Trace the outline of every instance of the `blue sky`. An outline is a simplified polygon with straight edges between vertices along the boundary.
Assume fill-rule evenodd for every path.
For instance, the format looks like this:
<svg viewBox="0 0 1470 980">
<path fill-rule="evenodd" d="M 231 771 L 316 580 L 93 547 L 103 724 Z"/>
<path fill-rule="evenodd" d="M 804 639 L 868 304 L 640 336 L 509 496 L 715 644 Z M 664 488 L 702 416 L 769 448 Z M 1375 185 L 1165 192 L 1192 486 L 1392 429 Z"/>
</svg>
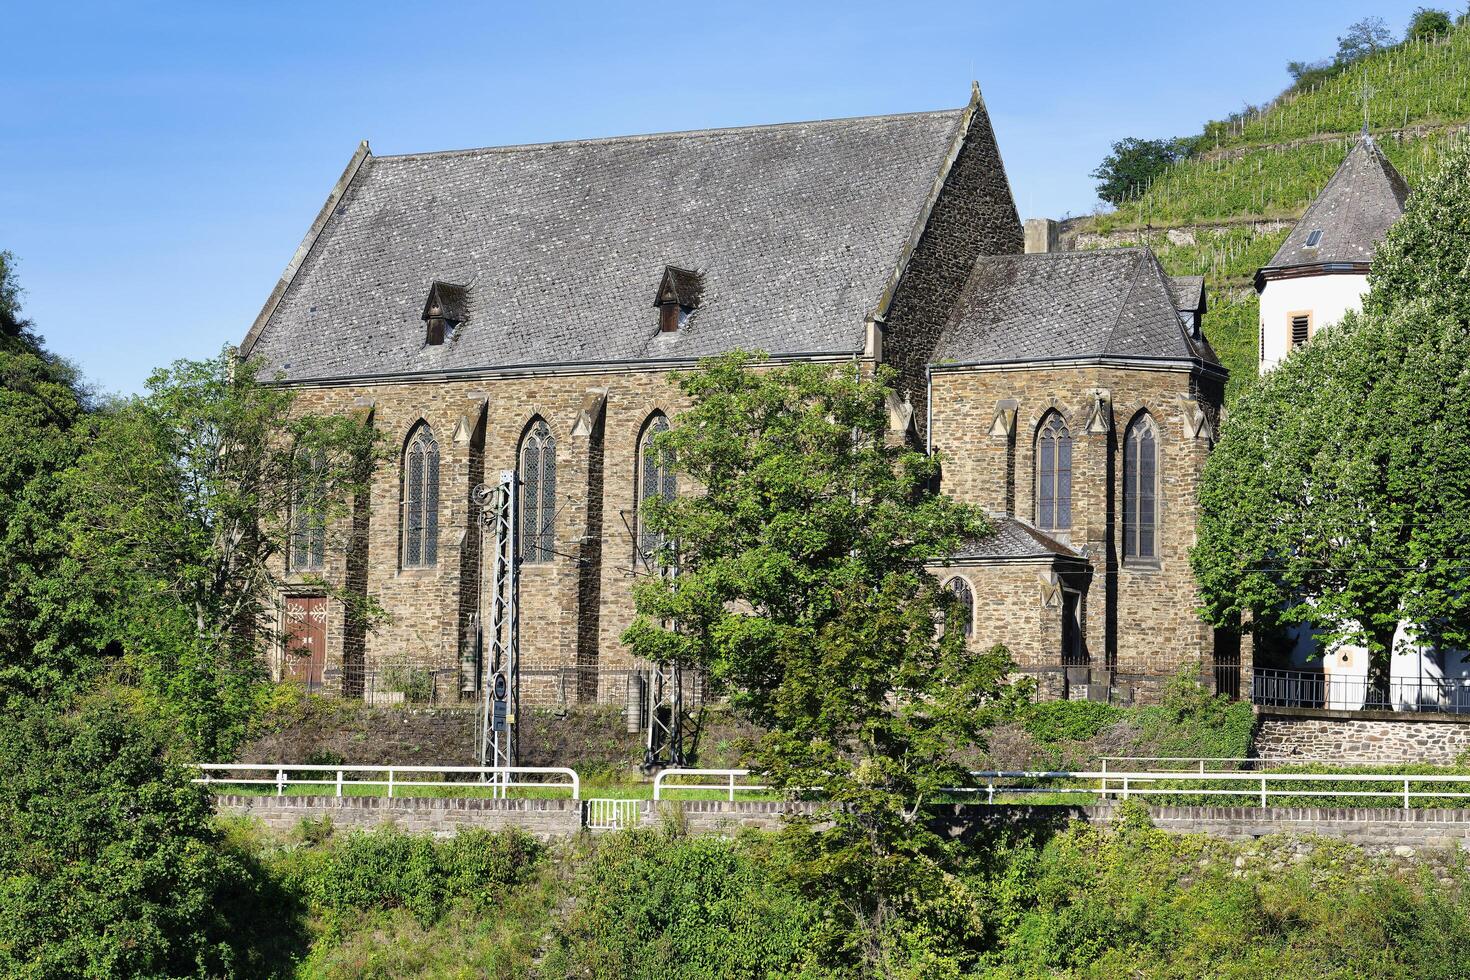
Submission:
<svg viewBox="0 0 1470 980">
<path fill-rule="evenodd" d="M 1229 3 L 1091 2 L 748 4 L 250 2 L 89 4 L 52 1 L 8 4 L 0 18 L 0 248 L 16 254 L 26 309 L 54 350 L 74 360 L 102 391 L 136 392 L 151 369 L 178 357 L 206 357 L 242 337 L 359 140 L 390 153 L 944 108 L 964 104 L 972 77 L 983 87 L 1019 207 L 1026 217 L 1090 212 L 1096 203 L 1088 174 L 1116 138 L 1194 133 L 1205 119 L 1270 97 L 1284 85 L 1287 60 L 1328 56 L 1346 24 L 1376 14 L 1400 33 L 1417 0 L 1235 0 Z"/>
</svg>

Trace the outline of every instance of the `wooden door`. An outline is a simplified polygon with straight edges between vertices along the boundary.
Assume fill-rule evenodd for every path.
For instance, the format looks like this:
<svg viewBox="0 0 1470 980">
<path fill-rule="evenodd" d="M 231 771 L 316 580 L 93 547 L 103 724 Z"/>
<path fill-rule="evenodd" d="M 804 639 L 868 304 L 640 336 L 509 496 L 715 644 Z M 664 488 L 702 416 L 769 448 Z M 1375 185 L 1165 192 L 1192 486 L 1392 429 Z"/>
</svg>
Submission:
<svg viewBox="0 0 1470 980">
<path fill-rule="evenodd" d="M 326 634 L 326 598 L 319 596 L 288 596 L 285 601 L 285 648 L 283 678 L 303 683 L 310 688 L 319 688 L 322 683 L 325 658 Z"/>
</svg>

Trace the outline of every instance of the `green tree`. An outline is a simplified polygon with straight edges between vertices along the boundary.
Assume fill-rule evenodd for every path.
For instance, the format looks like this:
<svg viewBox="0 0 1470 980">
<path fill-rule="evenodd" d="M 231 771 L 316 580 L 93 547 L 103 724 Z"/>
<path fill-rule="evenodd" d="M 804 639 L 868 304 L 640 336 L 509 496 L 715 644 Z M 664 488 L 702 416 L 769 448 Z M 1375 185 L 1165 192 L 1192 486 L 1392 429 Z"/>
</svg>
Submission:
<svg viewBox="0 0 1470 980">
<path fill-rule="evenodd" d="M 44 697 L 63 695 L 78 688 L 94 675 L 99 659 L 97 582 L 70 553 L 65 525 L 72 501 L 61 485 L 64 472 L 75 462 L 79 445 L 77 431 L 89 411 L 89 397 L 72 367 L 47 351 L 21 314 L 20 292 L 10 255 L 0 252 L 0 704 L 9 696 Z"/>
<path fill-rule="evenodd" d="M 1237 400 L 1201 480 L 1199 537 L 1192 558 L 1208 618 L 1221 625 L 1248 611 L 1262 630 L 1284 623 L 1314 623 L 1328 642 L 1349 641 L 1366 645 L 1381 676 L 1399 622 L 1411 623 L 1424 641 L 1455 647 L 1470 646 L 1470 582 L 1462 558 L 1470 534 L 1470 373 L 1470 233 L 1470 147 L 1450 152 L 1440 173 L 1421 187 L 1378 251 L 1363 314 L 1349 316 L 1296 352 Z"/>
<path fill-rule="evenodd" d="M 189 781 L 189 773 L 163 760 L 163 743 L 116 704 L 96 703 L 69 717 L 40 706 L 7 718 L 0 742 L 0 924 L 0 973 L 13 977 L 107 977 L 221 976 L 236 973 L 245 962 L 235 950 L 225 908 L 247 872 L 219 848 L 207 796 Z"/>
<path fill-rule="evenodd" d="M 375 453 L 375 433 L 361 417 L 302 414 L 288 388 L 261 382 L 252 364 L 239 364 L 229 349 L 210 361 L 181 361 L 149 378 L 147 393 L 97 417 L 84 451 L 64 483 L 74 502 L 70 523 L 74 554 L 114 592 L 110 631 L 135 679 L 161 696 L 160 706 L 176 717 L 198 752 L 215 755 L 227 749 L 249 708 L 262 650 L 274 636 L 274 602 L 282 583 L 283 557 L 290 541 L 292 503 L 308 487 L 311 508 L 335 534 L 354 494 L 363 488 Z M 371 615 L 371 605 L 324 581 L 320 585 L 349 603 L 349 615 Z"/>
<path fill-rule="evenodd" d="M 674 377 L 693 404 L 655 444 L 677 470 L 693 478 L 702 492 L 645 504 L 644 520 L 667 543 L 658 558 L 678 574 L 645 578 L 635 590 L 637 617 L 623 637 L 636 656 L 701 668 L 742 714 L 766 730 L 750 755 L 763 778 L 795 796 L 819 789 L 833 828 L 808 839 L 802 860 L 813 892 L 835 891 L 875 943 L 865 956 L 914 958 L 900 948 L 908 926 L 934 910 L 925 897 L 946 881 L 944 849 L 925 824 L 923 807 L 945 788 L 971 781 L 954 750 L 983 741 L 987 706 L 1010 665 L 1002 652 L 970 655 L 959 631 L 942 628 L 948 600 L 925 565 L 986 528 L 980 513 L 932 490 L 942 461 L 887 440 L 887 372 L 870 381 L 855 368 L 813 364 L 764 368 L 757 356 L 735 354 L 707 361 L 699 371 Z"/>
<path fill-rule="evenodd" d="M 1095 187 L 1099 198 L 1108 203 L 1117 206 L 1135 198 L 1148 188 L 1150 183 L 1184 155 L 1182 143 L 1177 140 L 1147 140 L 1129 137 L 1114 143 L 1110 152 L 1090 175 L 1099 182 Z"/>
<path fill-rule="evenodd" d="M 1350 25 L 1344 35 L 1338 37 L 1338 49 L 1336 60 L 1341 64 L 1351 64 L 1395 44 L 1394 36 L 1381 17 L 1366 17 Z"/>
<path fill-rule="evenodd" d="M 1415 10 L 1405 34 L 1405 41 L 1418 41 L 1431 40 L 1448 35 L 1453 29 L 1454 25 L 1451 15 L 1446 11 L 1434 8 L 1420 7 Z"/>
</svg>

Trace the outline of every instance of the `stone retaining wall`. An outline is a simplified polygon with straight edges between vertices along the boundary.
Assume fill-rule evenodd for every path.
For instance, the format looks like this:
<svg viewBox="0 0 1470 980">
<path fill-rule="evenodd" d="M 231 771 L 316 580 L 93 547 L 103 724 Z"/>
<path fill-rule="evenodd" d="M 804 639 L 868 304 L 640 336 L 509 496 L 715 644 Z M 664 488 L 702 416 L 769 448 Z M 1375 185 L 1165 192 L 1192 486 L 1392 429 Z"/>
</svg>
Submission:
<svg viewBox="0 0 1470 980">
<path fill-rule="evenodd" d="M 1262 709 L 1254 742 L 1256 754 L 1264 758 L 1296 757 L 1338 762 L 1391 765 L 1402 763 L 1450 764 L 1470 748 L 1470 716 L 1373 711 L 1347 712 L 1312 709 L 1270 709 Z"/>
<path fill-rule="evenodd" d="M 392 823 L 408 831 L 450 835 L 465 827 L 499 830 L 517 827 L 543 838 L 570 836 L 583 830 L 583 802 L 568 800 L 521 800 L 358 797 L 252 796 L 218 796 L 217 812 L 253 817 L 277 833 L 292 833 L 303 819 L 330 819 L 336 828 L 368 828 Z M 1345 839 L 1371 853 L 1405 857 L 1422 850 L 1470 850 L 1470 809 L 1319 808 L 1153 807 L 1149 810 L 1155 826 L 1172 833 L 1202 833 L 1228 840 L 1248 840 L 1271 834 L 1315 834 Z M 787 816 L 814 813 L 815 805 L 768 801 L 640 801 L 639 822 L 648 827 L 667 821 L 692 834 L 732 834 L 744 828 L 776 830 Z M 953 805 L 936 813 L 935 828 L 955 838 L 1008 825 L 1060 829 L 1073 820 L 1108 825 L 1117 817 L 1116 803 L 1090 806 L 1015 805 Z"/>
</svg>

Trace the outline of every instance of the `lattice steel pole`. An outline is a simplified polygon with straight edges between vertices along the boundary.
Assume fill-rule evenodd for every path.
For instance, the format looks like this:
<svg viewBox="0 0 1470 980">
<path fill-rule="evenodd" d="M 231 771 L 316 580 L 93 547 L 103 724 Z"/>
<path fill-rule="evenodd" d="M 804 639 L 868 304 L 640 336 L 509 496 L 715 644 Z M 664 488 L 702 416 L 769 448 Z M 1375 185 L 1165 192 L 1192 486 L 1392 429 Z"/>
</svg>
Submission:
<svg viewBox="0 0 1470 980">
<path fill-rule="evenodd" d="M 486 655 L 481 657 L 481 705 L 479 758 L 481 766 L 515 766 L 518 758 L 517 728 L 519 709 L 519 564 L 518 515 L 520 491 L 519 475 L 514 470 L 501 472 L 498 486 L 479 485 L 473 492 L 473 501 L 480 509 L 480 525 L 482 537 L 481 562 L 483 570 L 485 546 L 493 541 L 492 572 L 489 582 L 490 613 L 487 621 L 482 617 L 482 636 L 488 637 Z M 481 610 L 484 604 L 482 572 Z"/>
</svg>

